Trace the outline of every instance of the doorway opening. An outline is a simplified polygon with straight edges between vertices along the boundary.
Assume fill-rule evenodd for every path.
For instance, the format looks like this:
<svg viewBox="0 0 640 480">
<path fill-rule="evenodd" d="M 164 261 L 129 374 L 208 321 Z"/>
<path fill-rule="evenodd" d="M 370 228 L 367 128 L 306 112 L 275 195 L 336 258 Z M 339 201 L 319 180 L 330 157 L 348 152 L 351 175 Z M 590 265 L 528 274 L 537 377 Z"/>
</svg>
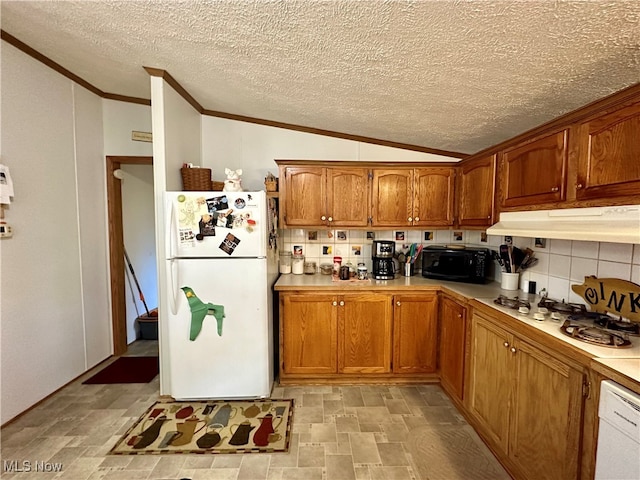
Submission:
<svg viewBox="0 0 640 480">
<path fill-rule="evenodd" d="M 107 194 L 108 212 L 108 229 L 110 256 L 110 280 L 113 340 L 114 356 L 126 355 L 128 348 L 127 325 L 126 288 L 127 284 L 125 275 L 124 232 L 122 190 L 121 181 L 113 174 L 124 165 L 153 165 L 153 157 L 147 156 L 106 156 L 106 165 Z"/>
</svg>

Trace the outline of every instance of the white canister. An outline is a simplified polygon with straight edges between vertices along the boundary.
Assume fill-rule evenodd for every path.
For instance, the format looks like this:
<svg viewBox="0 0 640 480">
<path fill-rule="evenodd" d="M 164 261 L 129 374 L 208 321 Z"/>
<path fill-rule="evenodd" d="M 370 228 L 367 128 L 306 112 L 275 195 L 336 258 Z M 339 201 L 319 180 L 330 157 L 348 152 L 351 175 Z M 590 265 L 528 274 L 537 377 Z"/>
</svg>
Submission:
<svg viewBox="0 0 640 480">
<path fill-rule="evenodd" d="M 287 251 L 281 251 L 279 258 L 279 272 L 282 274 L 290 274 L 292 269 L 292 253 Z"/>
<path fill-rule="evenodd" d="M 518 290 L 519 286 L 519 273 L 511 273 L 501 272 L 501 288 L 505 290 Z"/>
<path fill-rule="evenodd" d="M 297 275 L 299 274 L 303 274 L 304 272 L 304 255 L 293 255 L 292 266 L 292 273 Z"/>
</svg>

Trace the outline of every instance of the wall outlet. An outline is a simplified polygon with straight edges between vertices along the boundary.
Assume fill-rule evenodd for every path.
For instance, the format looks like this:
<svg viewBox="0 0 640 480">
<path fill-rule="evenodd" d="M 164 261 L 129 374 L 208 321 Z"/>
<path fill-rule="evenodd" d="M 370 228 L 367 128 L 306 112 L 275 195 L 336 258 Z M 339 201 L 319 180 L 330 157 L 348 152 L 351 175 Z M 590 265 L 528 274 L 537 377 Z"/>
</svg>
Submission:
<svg viewBox="0 0 640 480">
<path fill-rule="evenodd" d="M 6 224 L 0 224 L 0 238 L 5 238 L 12 237 L 12 227 Z"/>
</svg>

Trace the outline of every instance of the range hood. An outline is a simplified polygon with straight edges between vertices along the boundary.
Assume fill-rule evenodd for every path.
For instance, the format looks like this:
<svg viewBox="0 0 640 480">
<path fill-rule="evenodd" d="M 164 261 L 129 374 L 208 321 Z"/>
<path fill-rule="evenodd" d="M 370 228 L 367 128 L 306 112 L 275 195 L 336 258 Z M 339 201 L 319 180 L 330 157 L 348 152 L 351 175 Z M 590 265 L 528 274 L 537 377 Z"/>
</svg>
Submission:
<svg viewBox="0 0 640 480">
<path fill-rule="evenodd" d="M 640 205 L 629 205 L 625 206 L 598 207 L 512 212 L 504 212 L 500 214 L 499 222 L 486 230 L 489 235 L 508 235 L 512 236 L 606 242 L 640 244 Z"/>
</svg>

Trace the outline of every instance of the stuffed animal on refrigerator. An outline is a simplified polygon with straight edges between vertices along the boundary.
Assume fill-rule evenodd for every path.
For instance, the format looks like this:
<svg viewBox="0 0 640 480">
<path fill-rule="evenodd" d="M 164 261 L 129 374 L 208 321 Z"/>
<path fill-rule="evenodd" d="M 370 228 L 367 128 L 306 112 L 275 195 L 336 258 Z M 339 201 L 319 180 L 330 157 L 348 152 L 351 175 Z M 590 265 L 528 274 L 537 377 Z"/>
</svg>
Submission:
<svg viewBox="0 0 640 480">
<path fill-rule="evenodd" d="M 223 191 L 232 192 L 239 192 L 244 191 L 242 187 L 241 182 L 242 169 L 232 170 L 228 168 L 225 168 L 225 174 L 228 176 L 224 183 Z"/>
</svg>

